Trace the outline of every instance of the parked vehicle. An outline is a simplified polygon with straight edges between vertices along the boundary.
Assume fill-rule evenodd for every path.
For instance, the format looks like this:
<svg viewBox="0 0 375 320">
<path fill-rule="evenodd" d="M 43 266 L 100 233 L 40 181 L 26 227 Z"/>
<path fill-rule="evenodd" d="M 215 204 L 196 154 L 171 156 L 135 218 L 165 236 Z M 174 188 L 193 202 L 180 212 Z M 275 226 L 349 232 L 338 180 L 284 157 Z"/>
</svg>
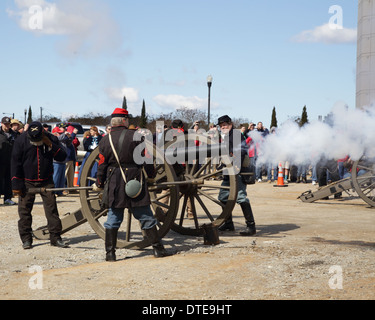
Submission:
<svg viewBox="0 0 375 320">
<path fill-rule="evenodd" d="M 77 136 L 80 142 L 80 145 L 78 149 L 77 154 L 78 161 L 82 161 L 86 153 L 86 151 L 84 151 L 83 140 L 83 136 L 84 132 L 89 131 L 92 126 L 92 125 L 82 125 L 82 134 Z M 105 129 L 105 127 L 101 126 L 93 125 L 97 127 L 100 135 L 104 135 L 106 134 Z"/>
<path fill-rule="evenodd" d="M 105 129 L 105 127 L 101 126 L 97 126 L 95 125 L 98 129 L 100 135 L 104 135 L 106 134 Z M 91 126 L 89 126 L 83 125 L 83 131 L 85 132 L 90 130 Z"/>
<path fill-rule="evenodd" d="M 83 138 L 84 132 L 89 131 L 91 127 L 91 125 L 81 125 L 80 123 L 74 122 L 60 122 L 56 123 L 47 123 L 50 133 L 56 127 L 62 125 L 60 124 L 64 124 L 66 127 L 71 126 L 75 127 L 78 131 L 77 135 L 76 135 L 80 143 L 80 144 L 77 151 L 77 161 L 81 162 L 83 159 L 86 153 L 85 149 L 84 151 Z M 95 125 L 98 129 L 100 134 L 102 135 L 106 135 L 105 126 L 99 126 Z"/>
</svg>

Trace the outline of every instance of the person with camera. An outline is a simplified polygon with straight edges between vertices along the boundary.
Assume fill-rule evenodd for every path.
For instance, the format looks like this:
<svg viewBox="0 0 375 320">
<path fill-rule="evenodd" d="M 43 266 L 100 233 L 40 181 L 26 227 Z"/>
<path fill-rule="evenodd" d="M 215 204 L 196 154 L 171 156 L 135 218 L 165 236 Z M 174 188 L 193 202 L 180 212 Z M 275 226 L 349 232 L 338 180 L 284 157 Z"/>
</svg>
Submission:
<svg viewBox="0 0 375 320">
<path fill-rule="evenodd" d="M 13 148 L 11 168 L 13 194 L 19 197 L 18 210 L 19 216 L 18 227 L 20 236 L 24 249 L 32 249 L 32 212 L 35 199 L 35 194 L 27 191 L 32 188 L 54 188 L 53 175 L 53 160 L 62 161 L 68 156 L 65 151 L 54 136 L 44 130 L 40 122 L 32 122 L 28 128 L 27 132 L 19 136 L 15 141 Z M 45 214 L 47 219 L 51 245 L 62 248 L 68 247 L 61 239 L 62 226 L 57 207 L 56 198 L 54 192 L 40 192 L 44 207 Z"/>
<path fill-rule="evenodd" d="M 218 124 L 220 128 L 221 136 L 221 142 L 226 144 L 230 154 L 235 160 L 236 157 L 241 157 L 241 163 L 238 165 L 242 168 L 239 169 L 237 182 L 238 184 L 238 188 L 237 203 L 240 204 L 246 223 L 246 230 L 239 234 L 243 236 L 252 236 L 256 234 L 256 227 L 251 205 L 247 195 L 247 185 L 250 177 L 244 173 L 249 174 L 249 164 L 245 164 L 245 158 L 248 157 L 248 149 L 245 138 L 239 131 L 238 137 L 235 138 L 232 120 L 228 115 L 218 118 Z M 225 222 L 219 229 L 221 231 L 233 231 L 235 230 L 231 214 Z M 226 204 L 229 194 L 229 190 L 225 189 L 220 189 L 218 200 Z M 225 175 L 221 186 L 229 187 L 229 177 Z"/>
</svg>

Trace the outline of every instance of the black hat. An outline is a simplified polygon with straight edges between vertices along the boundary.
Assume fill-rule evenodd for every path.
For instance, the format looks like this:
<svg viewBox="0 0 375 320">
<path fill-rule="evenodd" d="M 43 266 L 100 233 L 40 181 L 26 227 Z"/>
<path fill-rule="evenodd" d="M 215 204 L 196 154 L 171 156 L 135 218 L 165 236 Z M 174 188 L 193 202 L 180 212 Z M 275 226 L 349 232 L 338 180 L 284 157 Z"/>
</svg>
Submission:
<svg viewBox="0 0 375 320">
<path fill-rule="evenodd" d="M 179 128 L 183 128 L 184 126 L 183 122 L 181 121 L 183 120 L 177 119 L 173 121 L 172 124 L 172 128 L 178 129 Z"/>
<path fill-rule="evenodd" d="M 218 125 L 220 125 L 220 124 L 225 122 L 230 123 L 232 123 L 232 119 L 227 115 L 225 115 L 221 117 L 218 119 Z"/>
<path fill-rule="evenodd" d="M 11 123 L 11 119 L 8 117 L 3 117 L 1 123 L 6 124 L 10 124 Z"/>
<path fill-rule="evenodd" d="M 29 127 L 27 132 L 29 137 L 32 142 L 39 142 L 42 140 L 43 134 L 43 127 L 41 123 L 39 122 L 32 122 Z"/>
</svg>

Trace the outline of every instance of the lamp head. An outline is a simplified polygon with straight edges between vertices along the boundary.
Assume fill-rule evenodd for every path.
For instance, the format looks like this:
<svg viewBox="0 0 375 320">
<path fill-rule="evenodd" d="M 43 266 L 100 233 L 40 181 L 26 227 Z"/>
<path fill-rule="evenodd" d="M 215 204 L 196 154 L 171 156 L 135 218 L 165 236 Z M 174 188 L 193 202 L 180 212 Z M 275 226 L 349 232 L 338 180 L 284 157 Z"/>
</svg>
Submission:
<svg viewBox="0 0 375 320">
<path fill-rule="evenodd" d="M 207 83 L 209 87 L 211 87 L 213 80 L 213 78 L 210 74 L 207 78 Z"/>
</svg>

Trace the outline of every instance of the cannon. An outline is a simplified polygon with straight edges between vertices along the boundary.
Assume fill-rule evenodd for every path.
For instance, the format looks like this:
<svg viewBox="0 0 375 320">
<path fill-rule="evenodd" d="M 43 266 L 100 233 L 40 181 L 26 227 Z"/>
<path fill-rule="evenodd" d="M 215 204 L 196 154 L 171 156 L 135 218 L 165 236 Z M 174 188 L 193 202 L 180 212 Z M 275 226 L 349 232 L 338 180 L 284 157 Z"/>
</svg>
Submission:
<svg viewBox="0 0 375 320">
<path fill-rule="evenodd" d="M 151 206 L 155 217 L 158 221 L 157 229 L 159 237 L 163 238 L 171 229 L 179 234 L 195 236 L 202 236 L 204 232 L 202 226 L 209 224 L 219 228 L 232 212 L 237 200 L 237 178 L 232 160 L 225 148 L 205 135 L 182 135 L 165 144 L 164 148 L 158 148 L 149 141 L 144 141 L 146 150 L 152 161 L 156 173 L 155 177 L 147 177 L 147 171 L 143 171 L 148 182 L 148 188 L 151 198 Z M 62 217 L 63 234 L 85 223 L 89 223 L 93 230 L 103 240 L 105 236 L 104 224 L 108 210 L 102 208 L 101 203 L 102 194 L 93 191 L 91 185 L 96 181 L 93 172 L 99 161 L 99 151 L 97 147 L 87 159 L 82 169 L 80 183 L 81 187 L 72 189 L 79 190 L 81 207 L 73 213 L 69 213 Z M 144 238 L 139 227 L 132 222 L 132 214 L 128 211 L 124 226 L 124 230 L 120 230 L 117 244 L 117 248 L 136 249 L 141 249 L 151 245 L 148 239 Z M 36 239 L 45 240 L 49 238 L 47 227 L 42 227 L 32 231 Z M 229 190 L 229 198 L 225 204 L 218 201 L 218 194 L 221 189 Z M 221 186 L 219 181 L 213 180 L 218 178 L 224 174 L 229 175 L 230 187 Z M 183 162 L 176 163 L 172 161 L 182 155 Z M 187 217 L 187 206 L 191 208 L 192 217 Z M 197 141 L 200 146 L 196 147 Z"/>
<path fill-rule="evenodd" d="M 298 198 L 304 202 L 311 203 L 327 197 L 333 195 L 344 192 L 348 192 L 348 190 L 355 190 L 359 197 L 372 207 L 375 207 L 375 163 L 374 159 L 363 156 L 361 159 L 353 163 L 351 176 L 339 181 L 334 182 L 321 188 L 314 192 L 310 190 L 302 194 L 302 195 Z"/>
</svg>

